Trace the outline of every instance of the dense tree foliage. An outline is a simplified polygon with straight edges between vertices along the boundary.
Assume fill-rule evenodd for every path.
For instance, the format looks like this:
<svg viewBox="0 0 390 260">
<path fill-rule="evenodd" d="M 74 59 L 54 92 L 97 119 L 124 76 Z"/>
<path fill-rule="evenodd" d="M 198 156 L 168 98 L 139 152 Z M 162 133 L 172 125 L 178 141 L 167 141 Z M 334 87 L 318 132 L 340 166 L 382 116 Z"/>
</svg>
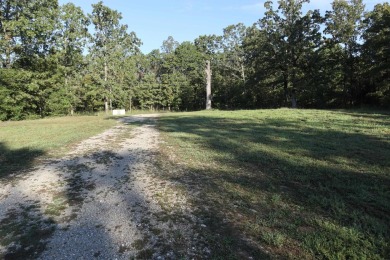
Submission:
<svg viewBox="0 0 390 260">
<path fill-rule="evenodd" d="M 374 11 L 367 13 L 364 22 L 366 29 L 363 34 L 364 41 L 362 52 L 362 64 L 366 70 L 362 72 L 363 79 L 367 79 L 363 82 L 362 95 L 363 101 L 372 105 L 390 106 L 390 26 L 390 3 L 385 3 L 375 7 Z"/>
<path fill-rule="evenodd" d="M 331 9 L 322 17 L 318 9 L 303 13 L 301 8 L 310 0 L 283 0 L 265 2 L 266 11 L 263 17 L 251 27 L 240 24 L 227 26 L 221 35 L 203 35 L 191 42 L 178 43 L 171 35 L 162 43 L 161 50 L 154 50 L 147 55 L 140 52 L 141 41 L 134 32 L 128 32 L 128 26 L 121 23 L 121 14 L 100 2 L 92 6 L 92 14 L 86 14 L 78 7 L 71 3 L 60 6 L 56 0 L 0 0 L 0 120 L 20 119 L 78 112 L 89 112 L 117 108 L 163 110 L 197 110 L 205 108 L 205 60 L 211 60 L 212 70 L 213 106 L 220 109 L 265 108 L 286 106 L 295 107 L 329 108 L 368 105 L 390 107 L 390 7 L 388 3 L 379 4 L 371 11 L 365 11 L 363 0 L 334 0 Z"/>
</svg>

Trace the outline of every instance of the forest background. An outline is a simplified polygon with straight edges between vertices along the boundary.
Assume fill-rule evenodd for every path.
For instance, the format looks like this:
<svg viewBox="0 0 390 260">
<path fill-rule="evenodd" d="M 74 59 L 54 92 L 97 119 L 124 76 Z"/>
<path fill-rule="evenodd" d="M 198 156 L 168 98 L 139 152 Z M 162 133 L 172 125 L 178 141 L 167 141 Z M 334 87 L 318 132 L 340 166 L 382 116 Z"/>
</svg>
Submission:
<svg viewBox="0 0 390 260">
<path fill-rule="evenodd" d="M 241 23 L 227 26 L 221 35 L 201 35 L 193 41 L 177 42 L 171 35 L 163 42 L 160 50 L 156 49 L 147 54 L 140 52 L 142 41 L 121 22 L 122 14 L 106 6 L 102 2 L 92 5 L 92 12 L 86 15 L 81 8 L 71 3 L 60 5 L 57 0 L 0 0 L 0 120 L 21 120 L 56 115 L 67 115 L 77 113 L 88 113 L 116 108 L 135 109 L 189 111 L 204 109 L 206 100 L 206 60 L 211 61 L 212 73 L 213 107 L 219 109 L 247 109 L 289 107 L 310 108 L 349 108 L 365 106 L 390 108 L 390 5 L 386 3 L 376 5 L 373 10 L 366 11 L 362 0 L 337 0 L 332 3 L 332 8 L 323 15 L 317 9 L 303 13 L 302 8 L 309 0 L 295 0 L 266 1 L 264 16 L 250 27 Z"/>
</svg>

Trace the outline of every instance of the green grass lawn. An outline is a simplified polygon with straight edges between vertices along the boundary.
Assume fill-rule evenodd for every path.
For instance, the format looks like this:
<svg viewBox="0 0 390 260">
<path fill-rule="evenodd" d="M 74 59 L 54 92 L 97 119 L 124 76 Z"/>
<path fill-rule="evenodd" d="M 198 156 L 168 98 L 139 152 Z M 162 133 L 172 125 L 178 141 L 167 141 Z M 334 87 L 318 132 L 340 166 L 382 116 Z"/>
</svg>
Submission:
<svg viewBox="0 0 390 260">
<path fill-rule="evenodd" d="M 158 165 L 161 170 L 160 177 L 181 184 L 181 188 L 192 196 L 192 204 L 196 206 L 196 214 L 204 220 L 207 227 L 206 236 L 215 258 L 223 259 L 252 257 L 261 258 L 273 257 L 304 259 L 390 259 L 390 114 L 385 112 L 299 110 L 279 109 L 275 110 L 235 111 L 206 111 L 191 113 L 166 114 L 159 119 L 159 126 L 164 142 L 160 148 L 160 159 Z"/>
<path fill-rule="evenodd" d="M 323 259 L 390 259 L 390 253 L 390 114 L 385 112 L 298 110 L 280 109 L 276 110 L 236 111 L 207 111 L 191 113 L 170 113 L 161 115 L 158 125 L 165 142 L 160 145 L 158 165 L 160 169 L 159 177 L 180 184 L 179 188 L 191 197 L 190 203 L 194 206 L 195 214 L 202 219 L 207 228 L 198 230 L 207 240 L 205 247 L 210 247 L 213 258 L 226 259 L 242 259 L 251 256 L 258 259 L 272 258 Z M 42 158 L 58 157 L 70 150 L 75 144 L 116 124 L 115 119 L 98 116 L 78 116 L 25 121 L 0 123 L 0 180 L 6 180 L 10 173 L 22 173 L 33 166 L 36 161 Z"/>
<path fill-rule="evenodd" d="M 76 116 L 74 117 L 63 117 L 21 121 L 13 122 L 0 122 L 0 180 L 14 173 L 22 173 L 24 169 L 29 169 L 36 161 L 37 159 L 60 156 L 64 154 L 76 143 L 91 136 L 95 135 L 116 124 L 115 120 L 108 119 L 102 116 Z"/>
</svg>

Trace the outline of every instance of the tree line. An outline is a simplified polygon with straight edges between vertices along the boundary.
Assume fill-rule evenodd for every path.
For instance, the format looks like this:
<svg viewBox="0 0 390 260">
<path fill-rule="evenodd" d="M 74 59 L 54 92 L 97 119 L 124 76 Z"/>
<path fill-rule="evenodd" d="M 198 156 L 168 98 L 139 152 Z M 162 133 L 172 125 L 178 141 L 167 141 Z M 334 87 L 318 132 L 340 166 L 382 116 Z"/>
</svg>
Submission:
<svg viewBox="0 0 390 260">
<path fill-rule="evenodd" d="M 222 35 L 203 35 L 194 40 L 180 43 L 170 36 L 162 44 L 161 48 L 144 55 L 140 50 L 141 41 L 134 32 L 129 32 L 128 26 L 121 23 L 122 15 L 99 2 L 92 5 L 92 12 L 86 15 L 82 9 L 71 3 L 60 6 L 57 0 L 0 0 L 0 120 L 12 120 L 106 110 L 115 108 L 188 111 L 204 109 L 206 100 L 206 61 L 210 61 L 212 69 L 213 107 L 220 109 L 273 108 L 282 107 L 323 108 L 344 108 L 364 105 L 390 107 L 390 5 L 386 3 L 376 5 L 372 11 L 366 11 L 362 0 L 335 0 L 330 11 L 323 15 L 316 9 L 303 14 L 302 7 L 309 0 L 294 0 L 266 1 L 264 16 L 251 26 L 247 27 L 241 23 L 224 28 Z"/>
</svg>

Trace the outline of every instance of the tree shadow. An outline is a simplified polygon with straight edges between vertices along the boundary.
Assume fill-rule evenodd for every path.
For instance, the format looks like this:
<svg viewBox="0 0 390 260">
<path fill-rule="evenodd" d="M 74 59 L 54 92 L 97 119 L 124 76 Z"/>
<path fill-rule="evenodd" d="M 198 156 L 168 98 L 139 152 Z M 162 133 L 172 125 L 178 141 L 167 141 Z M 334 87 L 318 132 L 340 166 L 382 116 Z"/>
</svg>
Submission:
<svg viewBox="0 0 390 260">
<path fill-rule="evenodd" d="M 210 258 L 229 259 L 288 257 L 304 258 L 312 255 L 331 258 L 333 253 L 340 253 L 352 257 L 363 258 L 363 252 L 377 252 L 377 256 L 385 257 L 390 251 L 386 243 L 389 239 L 390 205 L 388 162 L 390 148 L 387 138 L 367 134 L 367 126 L 353 127 L 360 132 L 336 130 L 346 128 L 350 123 L 335 120 L 328 122 L 329 128 L 319 125 L 310 126 L 301 121 L 275 119 L 269 118 L 265 121 L 250 119 L 231 120 L 226 118 L 189 116 L 180 118 L 161 117 L 159 127 L 163 135 L 172 134 L 178 140 L 172 143 L 162 144 L 161 159 L 158 163 L 159 171 L 154 174 L 159 183 L 166 181 L 180 184 L 192 198 L 190 202 L 199 223 L 193 223 L 181 215 L 163 214 L 157 218 L 158 223 L 150 223 L 150 218 L 140 219 L 151 212 L 143 194 L 133 190 L 131 197 L 125 183 L 131 183 L 122 164 L 117 164 L 121 157 L 130 158 L 133 152 L 151 153 L 147 150 L 131 151 L 121 154 L 112 153 L 111 149 L 99 152 L 92 151 L 88 156 L 95 164 L 86 164 L 83 156 L 62 160 L 63 172 L 69 172 L 65 179 L 66 188 L 61 195 L 77 210 L 66 221 L 73 221 L 86 199 L 90 202 L 97 198 L 91 196 L 99 189 L 104 190 L 109 189 L 118 196 L 118 201 L 125 201 L 127 210 L 124 216 L 132 224 L 138 218 L 139 231 L 144 237 L 138 241 L 139 258 L 152 258 L 153 246 L 160 247 L 165 244 L 165 253 L 173 253 L 177 258 L 186 257 L 186 249 L 196 245 L 196 250 L 210 250 Z M 81 234 L 84 226 L 86 231 L 97 229 L 95 234 L 108 244 L 115 243 L 106 231 L 100 229 L 105 210 L 103 206 L 100 214 L 92 215 L 90 221 L 81 223 L 79 227 L 74 227 L 77 234 Z M 182 238 L 179 231 L 153 234 L 161 222 L 177 224 L 189 228 L 194 224 L 194 237 Z M 107 257 L 121 254 L 135 246 L 127 243 L 124 247 L 109 251 L 110 255 L 106 255 L 102 252 L 92 252 L 90 256 Z M 110 183 L 99 183 L 99 176 L 112 172 L 120 175 Z M 164 150 L 172 149 L 180 158 L 180 165 L 175 164 Z M 124 122 L 136 126 L 154 123 L 154 119 L 141 122 Z M 109 166 L 105 170 L 91 169 L 98 164 Z M 194 164 L 190 162 L 197 156 L 202 163 Z M 346 238 L 347 232 L 356 233 L 356 237 Z M 78 245 L 76 239 L 66 246 Z M 316 243 L 323 244 L 319 249 Z"/>
<path fill-rule="evenodd" d="M 25 199 L 14 205 L 6 202 L 8 195 L 0 198 L 0 210 L 5 211 L 0 221 L 0 242 L 6 250 L 0 253 L 0 258 L 9 259 L 34 259 L 43 257 L 43 259 L 56 258 L 64 259 L 69 258 L 98 258 L 107 259 L 115 257 L 120 257 L 128 251 L 134 251 L 133 241 L 124 241 L 120 244 L 110 235 L 114 230 L 121 233 L 120 228 L 130 225 L 146 238 L 143 246 L 149 245 L 148 239 L 155 241 L 144 232 L 143 227 L 136 224 L 143 222 L 141 216 L 148 217 L 149 210 L 146 206 L 145 198 L 140 194 L 133 192 L 129 198 L 126 197 L 128 191 L 125 186 L 132 178 L 124 167 L 129 165 L 117 163 L 123 158 L 111 150 L 104 150 L 97 152 L 93 151 L 85 155 L 68 157 L 56 160 L 54 164 L 40 165 L 60 177 L 58 190 L 54 187 L 56 183 L 45 184 L 33 191 L 32 197 L 37 195 L 43 199 Z M 110 221 L 112 208 L 118 208 L 118 205 L 112 205 L 112 199 L 106 202 L 107 194 L 115 194 L 117 202 L 126 201 L 124 209 L 114 213 L 123 214 L 121 223 L 111 223 L 107 226 Z M 86 203 L 93 204 L 96 210 L 83 215 L 82 209 Z M 137 254 L 149 260 L 151 250 L 147 251 L 142 248 L 137 248 Z M 133 211 L 134 207 L 138 208 L 142 205 L 141 212 Z M 137 212 L 138 222 L 133 221 Z M 96 165 L 105 166 L 95 169 Z M 34 172 L 32 172 L 31 178 L 35 178 Z M 126 154 L 130 159 L 132 153 Z M 148 151 L 136 151 L 142 153 Z M 16 183 L 15 189 L 19 189 Z M 47 197 L 52 198 L 48 202 Z M 46 250 L 53 250 L 48 253 Z M 82 220 L 78 219 L 82 215 Z"/>
<path fill-rule="evenodd" d="M 390 111 L 382 109 L 383 110 L 375 109 L 361 109 L 355 110 L 352 112 L 349 110 L 344 110 L 340 109 L 342 110 L 336 110 L 335 112 L 355 117 L 362 117 L 378 119 L 388 119 L 388 118 L 390 115 Z"/>
<path fill-rule="evenodd" d="M 14 208 L 8 209 L 4 218 L 0 220 L 0 241 L 3 246 L 8 246 L 6 252 L 0 252 L 0 258 L 5 259 L 35 259 L 44 251 L 48 242 L 47 240 L 53 233 L 55 229 L 55 223 L 52 218 L 48 218 L 41 213 L 39 204 L 31 201 L 29 204 L 20 204 L 14 205 Z"/>
<path fill-rule="evenodd" d="M 234 248 L 233 239 L 239 235 L 227 224 L 219 225 L 223 222 L 222 215 L 215 211 L 211 211 L 207 214 L 214 215 L 213 219 L 203 212 L 195 211 L 195 215 L 205 223 L 207 228 L 200 226 L 187 215 L 178 212 L 162 211 L 156 211 L 155 206 L 159 202 L 153 201 L 155 205 L 151 207 L 150 197 L 146 197 L 141 190 L 135 189 L 132 185 L 134 177 L 131 170 L 135 165 L 146 163 L 142 158 L 138 158 L 139 161 L 133 161 L 133 154 L 151 154 L 151 150 L 133 149 L 123 153 L 113 153 L 111 149 L 87 154 L 88 159 L 94 160 L 94 166 L 100 165 L 105 167 L 104 169 L 90 168 L 91 164 L 85 164 L 85 157 L 75 157 L 61 163 L 67 166 L 62 169 L 68 172 L 64 178 L 67 187 L 64 193 L 69 203 L 76 200 L 77 204 L 72 204 L 75 208 L 75 215 L 70 219 L 63 218 L 70 221 L 78 217 L 77 208 L 81 208 L 85 201 L 100 201 L 101 212 L 96 215 L 92 214 L 88 222 L 79 224 L 84 227 L 76 229 L 71 226 L 65 248 L 76 246 L 77 238 L 84 240 L 80 236 L 80 230 L 84 230 L 85 225 L 88 229 L 88 233 L 99 234 L 102 240 L 110 244 L 114 244 L 113 240 L 106 231 L 102 233 L 100 229 L 105 225 L 104 220 L 105 215 L 114 213 L 108 209 L 113 206 L 108 203 L 113 203 L 111 198 L 105 197 L 115 195 L 120 203 L 114 207 L 120 206 L 126 209 L 123 213 L 127 223 L 117 223 L 117 227 L 131 224 L 136 227 L 141 236 L 131 241 L 124 242 L 116 251 L 110 247 L 110 251 L 103 252 L 104 246 L 94 254 L 104 258 L 122 255 L 128 251 L 136 251 L 135 255 L 137 259 L 156 259 L 156 254 L 169 259 L 196 257 L 201 258 L 208 255 L 210 248 L 214 257 L 239 255 L 246 258 L 250 256 L 262 256 L 262 259 L 269 259 L 268 254 L 254 247 L 248 241 L 240 240 L 240 248 Z M 162 178 L 159 172 L 149 172 L 155 177 L 152 188 L 156 185 L 166 185 L 166 179 Z M 84 243 L 85 252 L 97 246 L 95 245 Z M 82 258 L 88 256 L 82 252 L 75 252 L 74 256 Z M 220 245 L 218 249 L 212 247 L 216 244 Z M 222 251 L 229 250 L 222 255 Z M 102 178 L 108 179 L 102 182 Z"/>
<path fill-rule="evenodd" d="M 277 119 L 269 118 L 262 120 L 253 118 L 233 119 L 209 116 L 185 116 L 178 118 L 162 117 L 158 127 L 163 133 L 174 136 L 177 140 L 172 148 L 185 163 L 182 174 L 165 175 L 169 178 L 184 183 L 190 190 L 195 188 L 201 191 L 196 199 L 199 207 L 207 204 L 217 206 L 218 210 L 213 215 L 231 215 L 236 227 L 232 229 L 239 234 L 247 234 L 261 245 L 268 244 L 275 255 L 288 256 L 292 251 L 303 255 L 308 252 L 323 257 L 331 257 L 338 252 L 350 257 L 364 257 L 365 251 L 383 257 L 390 252 L 386 243 L 390 238 L 390 195 L 387 190 L 390 185 L 389 168 L 390 144 L 386 136 L 379 137 L 369 134 L 369 126 L 359 126 L 352 123 L 334 119 L 317 124 L 309 124 L 302 120 Z M 274 236 L 279 234 L 287 239 L 286 246 L 298 243 L 298 247 L 291 248 L 282 247 Z M 195 157 L 202 163 L 193 164 L 189 161 Z M 353 249 L 346 249 L 339 243 L 347 243 Z M 378 117 L 385 124 L 389 124 L 388 118 Z M 347 232 L 358 234 L 348 238 Z M 314 243 L 324 244 L 319 246 Z"/>
<path fill-rule="evenodd" d="M 15 176 L 15 175 L 19 176 L 25 173 L 25 171 L 30 169 L 34 165 L 34 161 L 38 158 L 46 154 L 44 150 L 27 148 L 15 149 L 10 148 L 4 143 L 0 141 L 0 181 L 7 181 L 10 175 Z"/>
</svg>

